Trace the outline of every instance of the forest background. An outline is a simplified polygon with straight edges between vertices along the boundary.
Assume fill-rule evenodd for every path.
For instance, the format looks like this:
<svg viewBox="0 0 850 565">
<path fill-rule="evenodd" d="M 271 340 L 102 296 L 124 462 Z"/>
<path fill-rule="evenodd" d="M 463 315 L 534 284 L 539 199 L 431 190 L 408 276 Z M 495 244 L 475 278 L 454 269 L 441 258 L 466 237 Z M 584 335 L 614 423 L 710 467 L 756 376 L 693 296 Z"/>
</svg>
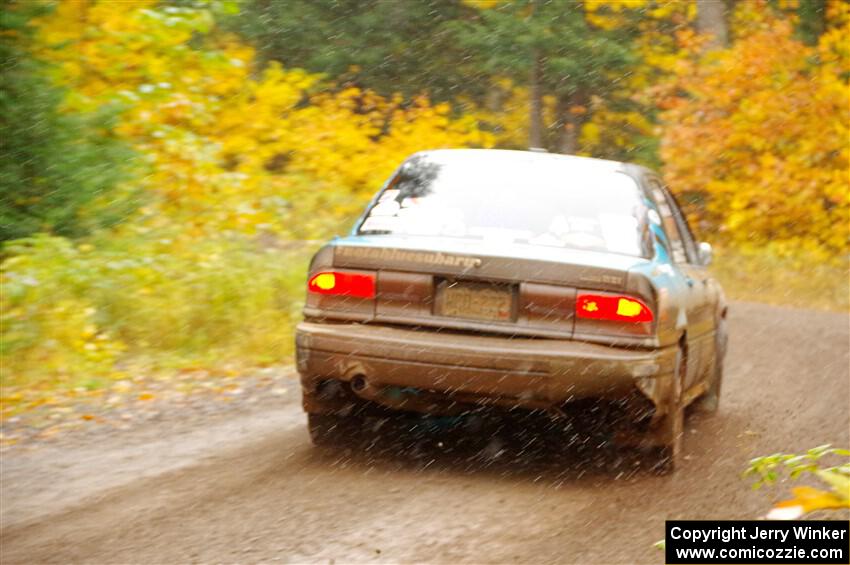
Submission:
<svg viewBox="0 0 850 565">
<path fill-rule="evenodd" d="M 2 419 L 69 397 L 92 394 L 153 375 L 163 378 L 202 367 L 204 374 L 239 375 L 244 369 L 288 363 L 292 352 L 292 329 L 303 300 L 306 262 L 321 240 L 346 231 L 369 198 L 404 157 L 418 150 L 446 147 L 546 148 L 550 151 L 637 162 L 661 170 L 701 236 L 716 246 L 715 270 L 731 298 L 848 311 L 850 4 L 837 0 L 612 0 L 499 2 L 487 0 L 109 0 L 2 1 L 0 103 L 0 238 L 3 242 L 0 341 Z"/>
</svg>

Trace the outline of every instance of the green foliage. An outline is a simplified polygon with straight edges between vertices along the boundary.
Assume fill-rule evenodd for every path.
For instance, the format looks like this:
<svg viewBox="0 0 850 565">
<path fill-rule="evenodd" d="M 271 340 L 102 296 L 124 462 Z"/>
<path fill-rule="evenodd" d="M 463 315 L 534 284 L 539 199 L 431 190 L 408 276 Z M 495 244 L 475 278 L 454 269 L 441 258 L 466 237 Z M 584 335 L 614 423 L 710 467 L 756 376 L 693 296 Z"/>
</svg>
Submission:
<svg viewBox="0 0 850 565">
<path fill-rule="evenodd" d="M 662 109 L 677 117 L 666 125 L 667 136 L 691 119 L 708 120 L 708 129 L 687 131 L 667 161 L 668 171 L 685 171 L 672 188 L 706 198 L 709 193 L 735 201 L 750 193 L 755 203 L 771 202 L 769 214 L 747 203 L 712 209 L 738 236 L 738 252 L 719 250 L 714 268 L 731 297 L 847 310 L 847 265 L 806 242 L 831 238 L 831 249 L 845 249 L 832 201 L 844 202 L 842 126 L 831 100 L 844 100 L 846 47 L 836 23 L 818 32 L 819 0 L 800 3 L 798 29 L 819 34 L 817 48 L 776 49 L 791 33 L 737 39 L 747 60 L 733 48 L 693 62 L 702 71 L 674 93 L 683 105 L 665 109 L 652 88 L 681 64 L 694 36 L 685 32 L 693 12 L 687 4 L 606 0 L 580 2 L 453 0 L 390 2 L 382 0 L 127 0 L 123 2 L 3 3 L 0 51 L 0 238 L 4 239 L 0 333 L 3 389 L 99 387 L 138 362 L 211 367 L 234 361 L 243 365 L 289 361 L 310 248 L 296 241 L 320 239 L 339 231 L 398 162 L 417 149 L 505 144 L 524 148 L 529 99 L 536 99 L 560 150 L 570 144 L 591 155 L 654 164 L 657 142 L 656 117 Z M 776 231 L 795 228 L 795 238 L 747 246 L 752 226 L 774 215 Z M 751 153 L 767 145 L 767 153 L 793 155 L 793 176 Z M 805 198 L 807 203 L 834 210 L 818 216 L 788 197 L 787 187 L 832 199 Z M 744 138 L 732 140 L 722 118 L 737 115 Z M 729 96 L 731 83 L 747 99 L 713 109 Z M 704 178 L 724 183 L 707 192 L 698 184 Z M 535 60 L 539 66 L 534 97 L 529 71 Z M 134 211 L 138 194 L 144 194 L 146 206 Z M 828 80 L 810 81 L 813 71 L 823 72 Z M 493 123 L 493 134 L 481 131 L 481 122 Z M 134 154 L 146 163 L 144 171 L 134 166 Z M 793 142 L 776 143 L 777 130 Z"/>
<path fill-rule="evenodd" d="M 437 101 L 452 99 L 460 92 L 481 91 L 481 85 L 470 76 L 475 70 L 463 65 L 464 58 L 451 35 L 444 28 L 445 23 L 463 17 L 473 11 L 459 0 L 402 1 L 362 0 L 289 0 L 285 2 L 262 0 L 249 0 L 242 5 L 240 14 L 224 23 L 256 46 L 262 59 L 277 61 L 288 67 L 297 67 L 324 74 L 339 84 L 349 84 L 372 90 L 384 96 L 401 93 L 406 99 L 427 92 L 430 98 Z"/>
<path fill-rule="evenodd" d="M 788 473 L 790 479 L 796 479 L 805 474 L 815 474 L 825 471 L 837 473 L 850 476 L 850 462 L 828 467 L 823 466 L 821 459 L 832 456 L 843 457 L 850 457 L 850 450 L 830 447 L 830 445 L 823 445 L 808 450 L 802 454 L 791 454 L 779 453 L 752 459 L 744 473 L 744 477 L 754 477 L 753 490 L 776 482 L 783 471 Z"/>
<path fill-rule="evenodd" d="M 652 132 L 656 113 L 653 108 L 644 106 L 629 98 L 627 90 L 613 92 L 604 104 L 604 111 L 595 110 L 593 118 L 594 123 L 585 124 L 582 135 L 581 151 L 596 158 L 635 163 L 657 170 L 662 166 L 658 152 L 660 144 L 658 138 Z M 599 128 L 595 122 L 602 123 L 605 127 Z M 593 139 L 595 132 L 600 133 Z M 618 120 L 612 124 L 613 118 Z"/>
<path fill-rule="evenodd" d="M 791 480 L 796 480 L 805 475 L 812 475 L 824 488 L 816 488 L 808 486 L 799 486 L 792 488 L 793 498 L 779 502 L 767 515 L 767 519 L 797 519 L 810 513 L 823 510 L 850 509 L 850 450 L 846 449 L 832 448 L 829 444 L 807 450 L 804 454 L 793 454 L 779 453 L 753 459 L 744 473 L 744 477 L 756 477 L 752 488 L 757 489 L 776 482 L 782 474 L 787 474 Z M 842 463 L 827 466 L 823 460 L 830 459 L 843 459 Z"/>
<path fill-rule="evenodd" d="M 125 104 L 115 133 L 133 146 L 149 165 L 128 184 L 145 192 L 149 201 L 122 224 L 75 241 L 52 234 L 8 241 L 4 249 L 1 344 L 4 392 L 17 406 L 30 404 L 43 390 L 102 386 L 135 366 L 198 366 L 210 369 L 226 364 L 246 366 L 291 360 L 293 322 L 300 311 L 309 247 L 301 242 L 339 233 L 346 218 L 358 213 L 372 192 L 405 156 L 424 148 L 488 144 L 472 118 L 453 118 L 448 104 L 434 105 L 424 98 L 404 102 L 350 86 L 336 92 L 310 92 L 320 77 L 271 63 L 257 74 L 253 50 L 232 35 L 216 33 L 215 16 L 227 11 L 228 3 L 199 1 L 155 4 L 153 0 L 126 2 L 64 2 L 40 21 L 34 51 L 51 62 L 53 79 L 70 88 L 64 107 L 96 108 L 117 99 Z M 56 211 L 89 218 L 88 210 L 115 197 L 114 191 L 79 206 L 59 200 Z M 59 132 L 83 147 L 93 143 L 91 132 L 59 128 Z M 57 192 L 77 195 L 82 188 L 66 177 Z M 48 171 L 55 161 L 34 161 L 35 172 Z M 79 174 L 97 175 L 78 162 Z M 108 157 L 107 148 L 99 147 L 100 157 Z M 57 121 L 68 115 L 55 111 Z M 62 93 L 54 91 L 56 105 Z"/>
<path fill-rule="evenodd" d="M 131 210 L 133 201 L 132 194 L 116 190 L 120 182 L 128 177 L 129 163 L 133 153 L 110 133 L 114 124 L 114 111 L 107 108 L 90 115 L 62 112 L 61 105 L 65 93 L 50 82 L 46 75 L 45 64 L 35 59 L 29 51 L 29 42 L 32 31 L 29 20 L 39 12 L 36 4 L 19 6 L 4 2 L 4 10 L 0 25 L 0 57 L 2 68 L 0 75 L 0 240 L 20 238 L 38 231 L 49 231 L 66 236 L 79 236 L 96 227 L 117 223 Z"/>
<path fill-rule="evenodd" d="M 625 76 L 631 66 L 638 62 L 630 47 L 631 35 L 623 30 L 608 31 L 595 27 L 587 21 L 582 3 L 538 2 L 534 0 L 502 2 L 493 8 L 480 10 L 477 18 L 467 22 L 457 22 L 453 27 L 460 42 L 471 50 L 486 70 L 494 75 L 508 75 L 521 83 L 528 79 L 531 62 L 536 54 L 543 61 L 540 79 L 547 93 L 558 95 L 568 95 L 580 92 L 605 98 Z"/>
<path fill-rule="evenodd" d="M 594 107 L 611 98 L 639 61 L 632 46 L 630 33 L 621 29 L 616 31 L 599 28 L 588 21 L 583 3 L 539 2 L 535 0 L 500 2 L 491 8 L 481 9 L 474 19 L 453 22 L 449 25 L 461 45 L 470 51 L 472 59 L 492 77 L 507 77 L 517 84 L 527 85 L 532 91 L 539 89 L 542 95 L 552 95 L 555 100 L 555 119 L 550 128 L 557 139 L 548 144 L 559 151 L 573 153 L 581 150 L 576 143 L 582 126 L 591 116 Z"/>
<path fill-rule="evenodd" d="M 800 0 L 798 9 L 799 19 L 797 27 L 797 31 L 802 40 L 809 45 L 813 45 L 817 44 L 818 39 L 825 30 L 826 24 L 826 0 Z"/>
<path fill-rule="evenodd" d="M 212 240 L 184 245 L 178 233 L 159 233 L 154 236 L 103 237 L 78 246 L 63 238 L 42 235 L 8 243 L 4 252 L 12 256 L 3 263 L 2 278 L 3 289 L 0 335 L 4 387 L 31 386 L 46 382 L 62 387 L 117 373 L 119 356 L 166 360 L 178 364 L 204 363 L 209 366 L 235 359 L 247 365 L 285 360 L 292 350 L 291 326 L 299 311 L 309 247 L 297 246 L 285 250 L 263 246 L 256 240 Z"/>
</svg>

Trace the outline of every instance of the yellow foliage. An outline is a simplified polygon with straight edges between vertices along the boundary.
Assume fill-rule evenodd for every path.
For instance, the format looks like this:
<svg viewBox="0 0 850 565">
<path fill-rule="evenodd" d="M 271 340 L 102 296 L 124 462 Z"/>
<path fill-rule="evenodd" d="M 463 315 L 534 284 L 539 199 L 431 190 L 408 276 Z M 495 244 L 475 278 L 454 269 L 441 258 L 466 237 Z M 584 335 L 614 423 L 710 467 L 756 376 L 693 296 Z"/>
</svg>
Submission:
<svg viewBox="0 0 850 565">
<path fill-rule="evenodd" d="M 645 9 L 649 3 L 649 0 L 585 0 L 584 5 L 587 21 L 600 29 L 611 30 L 619 28 L 623 26 L 621 14 L 624 10 L 632 10 Z"/>
<path fill-rule="evenodd" d="M 213 21 L 204 10 L 158 7 L 154 1 L 102 2 L 66 1 L 41 23 L 42 57 L 60 64 L 57 81 L 74 89 L 69 105 L 85 109 L 116 101 L 126 107 L 119 131 L 147 157 L 151 170 L 144 187 L 161 198 L 147 209 L 152 227 L 178 220 L 186 225 L 183 235 L 191 238 L 231 231 L 250 234 L 258 230 L 293 237 L 293 213 L 348 214 L 367 198 L 405 156 L 418 150 L 443 147 L 491 145 L 491 137 L 479 131 L 474 118 L 453 118 L 447 105 L 433 105 L 423 98 L 409 102 L 385 98 L 353 87 L 336 92 L 313 93 L 320 77 L 272 63 L 257 76 L 252 49 L 230 36 L 207 36 Z M 330 208 L 305 191 L 329 191 L 323 200 L 339 200 Z M 319 206 L 318 210 L 304 210 L 306 202 Z"/>
<path fill-rule="evenodd" d="M 19 383 L 29 368 L 37 368 L 39 376 L 37 380 L 64 379 L 81 375 L 91 378 L 108 376 L 112 371 L 112 364 L 125 349 L 125 345 L 100 327 L 98 320 L 100 314 L 90 301 L 73 293 L 75 277 L 69 274 L 67 260 L 78 253 L 65 242 L 52 248 L 51 263 L 46 265 L 34 256 L 11 249 L 17 255 L 4 261 L 0 281 L 4 290 L 0 302 L 0 322 L 4 352 L 2 382 L 3 389 Z M 57 286 L 44 283 L 52 276 L 56 280 Z"/>
<path fill-rule="evenodd" d="M 701 41 L 693 29 L 692 23 L 696 15 L 696 4 L 686 2 L 654 2 L 650 0 L 590 0 L 584 3 L 587 21 L 603 30 L 622 30 L 625 34 L 637 30 L 632 47 L 640 61 L 622 81 L 621 97 L 639 103 L 643 111 L 632 109 L 617 109 L 623 102 L 594 98 L 593 111 L 581 131 L 580 146 L 585 154 L 606 156 L 627 154 L 633 155 L 632 160 L 653 160 L 649 153 L 636 152 L 636 140 L 654 138 L 657 130 L 654 118 L 647 110 L 656 104 L 659 89 L 658 85 L 666 82 L 683 60 L 687 60 L 698 48 Z"/>
<path fill-rule="evenodd" d="M 9 245 L 3 267 L 3 293 L 0 311 L 4 394 L 20 394 L 23 402 L 38 394 L 34 384 L 71 389 L 113 377 L 118 356 L 175 356 L 178 364 L 189 360 L 214 365 L 233 357 L 248 363 L 279 361 L 290 354 L 292 321 L 300 309 L 305 263 L 314 246 L 292 241 L 327 237 L 353 216 L 390 173 L 409 153 L 428 148 L 491 145 L 493 136 L 479 131 L 476 118 L 454 116 L 448 105 L 419 100 L 387 99 L 357 88 L 321 91 L 320 76 L 274 64 L 258 70 L 252 49 L 232 36 L 210 33 L 215 23 L 206 9 L 166 7 L 153 0 L 103 1 L 65 0 L 39 22 L 38 57 L 50 62 L 54 80 L 69 90 L 66 109 L 87 111 L 112 103 L 121 108 L 117 134 L 130 142 L 145 162 L 146 174 L 135 182 L 148 197 L 138 213 L 110 233 L 98 234 L 76 247 L 63 238 L 40 236 Z"/>
<path fill-rule="evenodd" d="M 518 86 L 508 79 L 499 79 L 492 87 L 497 90 L 499 99 L 498 109 L 492 109 L 477 107 L 471 103 L 466 104 L 470 109 L 467 115 L 474 118 L 487 130 L 491 133 L 489 140 L 496 146 L 502 148 L 523 150 L 528 148 L 529 116 L 530 96 L 527 88 Z M 553 96 L 544 96 L 542 101 L 543 105 L 543 120 L 547 125 L 555 122 L 555 100 Z"/>
<path fill-rule="evenodd" d="M 276 361 L 290 353 L 292 320 L 297 316 L 309 247 L 285 241 L 324 238 L 354 214 L 406 155 L 422 149 L 465 146 L 527 147 L 529 92 L 504 80 L 494 85 L 505 95 L 497 112 L 467 104 L 465 115 L 423 98 L 383 97 L 362 89 L 323 84 L 320 76 L 274 63 L 259 69 L 252 49 L 236 37 L 216 32 L 212 13 L 204 9 L 169 6 L 155 0 L 65 0 L 39 22 L 38 57 L 48 61 L 54 80 L 68 89 L 67 109 L 89 111 L 112 103 L 121 109 L 117 134 L 135 146 L 147 171 L 136 183 L 149 197 L 137 214 L 111 233 L 99 234 L 76 247 L 63 238 L 38 237 L 5 249 L 1 312 L 4 392 L 49 378 L 73 388 L 88 378 L 112 378 L 120 355 L 176 354 L 214 363 L 227 356 L 250 362 Z M 606 30 L 632 24 L 627 9 L 640 9 L 636 47 L 644 62 L 623 81 L 623 92 L 644 92 L 643 105 L 659 103 L 666 124 L 662 152 L 673 189 L 706 195 L 705 219 L 723 229 L 733 244 L 770 240 L 775 256 L 809 246 L 805 257 L 830 257 L 847 250 L 848 90 L 848 3 L 827 3 L 829 27 L 817 46 L 808 47 L 793 38 L 790 23 L 777 20 L 755 2 L 738 3 L 735 19 L 740 38 L 732 49 L 695 61 L 700 39 L 688 28 L 695 15 L 695 3 L 596 0 L 586 2 L 588 21 Z M 605 106 L 595 99 L 580 141 L 590 151 L 629 147 L 632 135 L 649 136 L 652 116 Z M 670 74 L 680 95 L 659 99 L 653 86 Z M 544 121 L 554 123 L 554 99 L 544 98 Z M 481 10 L 494 6 L 491 0 L 467 0 Z M 787 292 L 788 281 L 775 285 Z"/>
<path fill-rule="evenodd" d="M 626 150 L 633 146 L 636 136 L 652 137 L 656 126 L 646 114 L 632 110 L 628 111 L 615 111 L 605 105 L 602 101 L 598 101 L 590 120 L 583 126 L 580 139 L 580 145 L 587 155 L 604 155 L 613 148 Z"/>
<path fill-rule="evenodd" d="M 835 256 L 848 251 L 848 236 L 850 147 L 848 137 L 850 87 L 841 75 L 847 72 L 848 22 L 824 35 L 817 47 L 809 47 L 794 38 L 790 22 L 769 17 L 762 12 L 731 49 L 708 54 L 708 59 L 681 66 L 677 85 L 687 96 L 668 99 L 661 153 L 667 178 L 675 190 L 702 193 L 707 201 L 703 219 L 716 225 L 731 241 L 743 249 L 750 243 L 761 245 L 770 241 L 776 249 L 800 249 Z"/>
</svg>

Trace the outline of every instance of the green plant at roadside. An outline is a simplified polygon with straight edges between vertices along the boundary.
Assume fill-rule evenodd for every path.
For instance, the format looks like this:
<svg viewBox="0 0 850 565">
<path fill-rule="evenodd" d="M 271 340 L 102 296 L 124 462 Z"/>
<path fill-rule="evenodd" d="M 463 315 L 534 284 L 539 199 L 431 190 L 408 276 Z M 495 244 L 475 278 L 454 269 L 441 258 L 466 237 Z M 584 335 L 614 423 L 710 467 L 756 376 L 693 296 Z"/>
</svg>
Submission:
<svg viewBox="0 0 850 565">
<path fill-rule="evenodd" d="M 808 475 L 815 477 L 824 487 L 797 486 L 792 489 L 793 498 L 780 502 L 766 514 L 766 518 L 775 520 L 796 519 L 813 512 L 821 510 L 831 510 L 850 509 L 850 450 L 823 445 L 811 449 L 801 454 L 778 453 L 752 459 L 743 474 L 744 478 L 754 478 L 752 488 L 756 489 L 775 484 L 785 475 L 793 481 Z M 826 465 L 823 460 L 827 458 L 844 458 L 843 462 L 833 465 Z M 667 542 L 663 539 L 653 544 L 656 549 L 664 550 Z"/>
<path fill-rule="evenodd" d="M 801 454 L 778 453 L 753 459 L 742 476 L 754 478 L 753 489 L 776 483 L 784 474 L 793 481 L 807 475 L 817 479 L 824 488 L 816 488 L 808 486 L 799 486 L 792 488 L 793 498 L 778 503 L 766 516 L 770 519 L 796 519 L 804 515 L 820 510 L 850 509 L 850 450 L 823 445 L 809 450 Z M 828 458 L 843 458 L 842 462 L 829 466 L 823 460 Z"/>
<path fill-rule="evenodd" d="M 63 238 L 42 235 L 8 243 L 4 251 L 9 257 L 2 265 L 3 296 L 0 305 L 0 344 L 3 396 L 23 404 L 47 390 L 59 390 L 102 385 L 126 377 L 125 368 L 138 362 L 173 368 L 198 365 L 212 368 L 233 362 L 247 366 L 288 361 L 292 346 L 292 325 L 300 310 L 306 261 L 311 249 L 302 245 L 283 249 L 253 240 L 224 239 L 185 243 L 178 234 L 159 233 L 153 238 L 124 233 L 122 237 L 96 236 L 79 245 Z"/>
</svg>

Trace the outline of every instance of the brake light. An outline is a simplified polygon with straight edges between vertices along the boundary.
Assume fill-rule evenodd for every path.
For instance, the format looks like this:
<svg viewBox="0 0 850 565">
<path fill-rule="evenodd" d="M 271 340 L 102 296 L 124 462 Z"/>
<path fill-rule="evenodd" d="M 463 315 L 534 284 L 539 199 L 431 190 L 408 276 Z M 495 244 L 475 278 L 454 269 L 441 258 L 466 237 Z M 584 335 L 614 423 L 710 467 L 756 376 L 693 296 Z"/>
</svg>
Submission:
<svg viewBox="0 0 850 565">
<path fill-rule="evenodd" d="M 653 320 L 653 314 L 647 305 L 640 300 L 629 296 L 590 294 L 579 293 L 576 300 L 576 316 L 581 318 L 612 321 L 635 322 L 649 322 Z"/>
<path fill-rule="evenodd" d="M 321 272 L 312 276 L 307 283 L 309 292 L 326 295 L 349 296 L 363 298 L 375 298 L 375 276 L 370 274 L 337 272 Z"/>
</svg>

